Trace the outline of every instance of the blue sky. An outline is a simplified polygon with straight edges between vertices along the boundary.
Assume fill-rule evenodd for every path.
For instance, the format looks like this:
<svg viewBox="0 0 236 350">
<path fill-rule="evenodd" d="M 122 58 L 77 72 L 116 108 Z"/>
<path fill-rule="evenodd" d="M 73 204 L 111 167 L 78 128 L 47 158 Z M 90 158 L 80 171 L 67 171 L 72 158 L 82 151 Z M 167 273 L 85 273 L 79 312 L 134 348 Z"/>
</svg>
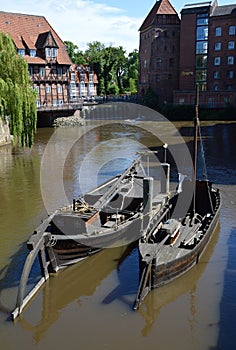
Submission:
<svg viewBox="0 0 236 350">
<path fill-rule="evenodd" d="M 86 49 L 88 42 L 99 41 L 107 45 L 119 46 L 123 46 L 128 53 L 138 48 L 139 42 L 139 35 L 138 30 L 142 23 L 154 4 L 156 0 L 38 0 L 0 0 L 0 11 L 15 12 L 45 16 L 54 29 L 63 40 L 71 41 L 79 46 L 81 50 Z M 186 3 L 193 3 L 198 1 L 192 0 L 187 1 L 181 0 L 170 0 L 178 13 Z M 235 0 L 218 0 L 219 5 L 231 4 L 235 3 Z"/>
</svg>

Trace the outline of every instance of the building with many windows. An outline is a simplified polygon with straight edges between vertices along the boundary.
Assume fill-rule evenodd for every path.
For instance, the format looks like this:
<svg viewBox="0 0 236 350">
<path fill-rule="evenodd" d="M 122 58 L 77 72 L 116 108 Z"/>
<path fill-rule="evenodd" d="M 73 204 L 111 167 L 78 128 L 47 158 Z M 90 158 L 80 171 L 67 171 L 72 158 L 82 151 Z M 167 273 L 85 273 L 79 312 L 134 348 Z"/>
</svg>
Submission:
<svg viewBox="0 0 236 350">
<path fill-rule="evenodd" d="M 143 39 L 143 31 L 141 26 L 140 33 L 140 66 L 146 64 L 148 73 L 147 84 L 159 94 L 161 104 L 165 101 L 172 102 L 175 104 L 194 104 L 195 96 L 195 85 L 198 84 L 200 92 L 200 105 L 212 108 L 223 107 L 230 105 L 236 106 L 236 4 L 232 5 L 219 6 L 217 1 L 208 1 L 184 6 L 181 12 L 181 20 L 179 23 L 179 50 L 176 50 L 176 54 L 173 58 L 178 64 L 178 81 L 170 81 L 168 94 L 160 94 L 158 89 L 157 82 L 153 85 L 153 76 L 159 74 L 159 89 L 166 80 L 166 76 L 160 73 L 160 65 L 167 65 L 166 56 L 161 54 L 160 50 L 153 51 L 150 60 L 145 63 L 145 58 L 142 53 Z M 162 7 L 162 16 L 169 16 L 169 6 L 162 6 L 170 2 L 167 0 L 160 0 L 154 6 L 158 10 Z M 147 18 L 152 16 L 152 24 L 149 30 L 155 30 L 158 20 L 158 11 L 151 10 Z M 139 87 L 142 89 L 142 83 L 144 79 L 141 68 L 140 73 Z M 161 43 L 160 36 L 154 39 L 157 43 L 150 45 L 158 47 Z M 154 67 L 149 63 L 155 59 L 159 61 L 159 66 Z M 167 27 L 163 26 L 163 31 L 167 30 Z"/>
<path fill-rule="evenodd" d="M 29 73 L 33 83 L 33 88 L 38 92 L 37 105 L 38 110 L 44 110 L 56 108 L 66 108 L 70 105 L 77 102 L 83 96 L 96 96 L 97 92 L 97 77 L 90 71 L 88 67 L 78 67 L 73 65 L 66 50 L 65 44 L 43 16 L 39 16 L 4 12 L 0 11 L 0 31 L 10 34 L 14 42 L 17 52 L 27 60 L 29 69 Z"/>
<path fill-rule="evenodd" d="M 172 101 L 173 95 L 172 89 L 178 89 L 179 83 L 179 53 L 180 31 L 180 22 L 178 14 L 168 0 L 160 0 L 162 1 L 157 1 L 144 21 L 140 29 L 139 65 L 139 95 L 143 97 L 150 86 L 157 94 L 159 98 L 159 103 L 162 103 L 166 101 Z"/>
</svg>

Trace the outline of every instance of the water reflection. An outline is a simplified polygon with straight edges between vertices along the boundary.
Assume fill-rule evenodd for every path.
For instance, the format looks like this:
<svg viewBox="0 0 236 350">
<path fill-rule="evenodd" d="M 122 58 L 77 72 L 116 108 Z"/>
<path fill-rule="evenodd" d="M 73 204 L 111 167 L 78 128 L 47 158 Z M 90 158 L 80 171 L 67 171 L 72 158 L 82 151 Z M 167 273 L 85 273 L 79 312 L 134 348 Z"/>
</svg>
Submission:
<svg viewBox="0 0 236 350">
<path fill-rule="evenodd" d="M 189 272 L 169 284 L 157 289 L 152 291 L 141 306 L 138 312 L 141 314 L 145 321 L 145 326 L 142 331 L 142 336 L 147 336 L 152 329 L 153 325 L 156 321 L 160 313 L 162 308 L 166 305 L 176 300 L 182 295 L 189 293 L 190 297 L 190 309 L 191 311 L 190 328 L 192 332 L 194 327 L 194 322 L 196 311 L 195 297 L 197 288 L 197 284 L 206 267 L 210 260 L 219 236 L 220 229 L 220 225 L 218 224 L 210 242 L 201 258 L 199 263 L 192 268 Z"/>
<path fill-rule="evenodd" d="M 224 243 L 235 224 L 235 202 L 236 158 L 234 154 L 236 143 L 236 123 L 212 123 L 203 123 L 202 130 L 209 178 L 222 186 L 223 204 L 221 215 L 221 227 L 217 230 L 200 263 L 187 274 L 169 285 L 152 291 L 137 313 L 131 311 L 138 284 L 138 257 L 136 248 L 130 251 L 106 250 L 84 262 L 60 272 L 46 284 L 23 314 L 23 318 L 12 324 L 6 321 L 14 301 L 21 268 L 26 255 L 25 241 L 46 213 L 40 190 L 40 175 L 41 161 L 46 145 L 54 131 L 50 129 L 40 129 L 36 136 L 36 142 L 31 152 L 26 154 L 16 154 L 0 149 L 0 191 L 1 195 L 0 210 L 0 293 L 1 311 L 0 340 L 4 350 L 18 348 L 20 338 L 23 349 L 51 349 L 53 343 L 59 349 L 66 346 L 71 349 L 75 344 L 86 349 L 122 348 L 149 349 L 156 348 L 158 343 L 162 349 L 178 348 L 185 349 L 208 349 L 216 344 L 218 331 L 216 324 L 219 320 L 218 309 L 223 279 L 224 262 L 227 257 L 227 248 Z M 166 132 L 165 122 L 144 121 L 140 114 L 140 120 L 133 120 L 128 124 L 120 120 L 120 124 L 109 121 L 107 127 L 104 121 L 93 118 L 84 126 L 87 131 L 86 137 L 82 137 L 80 128 L 63 129 L 57 130 L 57 140 L 50 160 L 65 158 L 65 164 L 63 172 L 63 183 L 68 200 L 78 195 L 81 190 L 80 181 L 84 181 L 85 186 L 94 186 L 89 175 L 96 169 L 98 182 L 123 169 L 124 159 L 133 158 L 142 147 L 157 148 L 162 146 L 162 141 L 153 135 Z M 187 143 L 191 144 L 190 123 L 175 123 L 180 130 Z M 51 182 L 48 191 L 54 208 L 60 205 L 56 185 Z M 223 334 L 227 316 L 223 311 L 228 300 L 222 299 L 221 311 L 222 315 L 219 345 L 224 344 Z M 168 140 L 172 148 L 183 158 L 179 138 L 173 133 Z M 78 138 L 79 142 L 74 144 L 69 153 L 65 155 L 65 148 L 73 138 Z M 225 283 L 233 285 L 234 277 L 233 273 Z M 47 177 L 49 182 L 52 171 L 50 165 L 47 170 Z M 147 124 L 153 134 L 141 128 Z M 230 240 L 230 246 L 234 246 Z"/>
<path fill-rule="evenodd" d="M 36 311 L 33 304 L 24 312 L 19 321 L 21 325 L 24 329 L 33 333 L 34 340 L 38 343 L 49 330 L 51 326 L 55 323 L 60 316 L 60 312 L 69 304 L 75 301 L 77 302 L 79 308 L 85 298 L 93 295 L 98 287 L 108 275 L 118 268 L 129 248 L 130 247 L 118 247 L 120 248 L 106 249 L 92 256 L 88 259 L 63 270 L 48 281 L 45 284 L 40 292 L 42 300 Z"/>
</svg>

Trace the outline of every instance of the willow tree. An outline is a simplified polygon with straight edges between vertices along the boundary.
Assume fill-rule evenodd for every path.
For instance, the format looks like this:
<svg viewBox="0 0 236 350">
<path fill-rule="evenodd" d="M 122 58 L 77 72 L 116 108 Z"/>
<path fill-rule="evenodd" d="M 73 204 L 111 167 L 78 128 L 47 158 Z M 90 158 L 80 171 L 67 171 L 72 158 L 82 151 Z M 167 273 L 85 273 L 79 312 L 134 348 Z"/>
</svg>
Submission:
<svg viewBox="0 0 236 350">
<path fill-rule="evenodd" d="M 36 94 L 32 86 L 28 71 L 28 65 L 26 59 L 20 56 L 16 53 L 16 49 L 12 39 L 10 36 L 4 33 L 0 33 L 0 116 L 4 119 L 9 118 L 10 124 L 10 131 L 14 138 L 14 143 L 21 146 L 27 146 L 32 147 L 34 136 L 36 129 L 37 118 L 36 101 Z"/>
</svg>

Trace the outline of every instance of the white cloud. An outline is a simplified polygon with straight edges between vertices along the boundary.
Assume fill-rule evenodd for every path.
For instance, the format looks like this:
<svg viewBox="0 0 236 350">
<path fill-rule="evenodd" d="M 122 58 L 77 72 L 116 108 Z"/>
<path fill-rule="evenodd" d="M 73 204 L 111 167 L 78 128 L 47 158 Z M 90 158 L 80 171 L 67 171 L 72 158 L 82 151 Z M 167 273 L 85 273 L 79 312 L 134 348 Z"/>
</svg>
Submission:
<svg viewBox="0 0 236 350">
<path fill-rule="evenodd" d="M 87 43 L 95 41 L 100 41 L 106 45 L 123 46 L 127 53 L 132 52 L 136 47 L 138 50 L 139 36 L 138 30 L 142 24 L 143 18 L 138 18 L 127 15 L 124 9 L 108 5 L 108 0 L 101 0 L 99 3 L 92 0 L 60 0 L 42 0 L 38 1 L 32 0 L 10 0 L 6 1 L 0 0 L 0 6 L 2 11 L 16 12 L 28 14 L 41 15 L 46 18 L 53 28 L 64 41 L 68 40 L 78 45 L 82 51 L 87 47 Z"/>
<path fill-rule="evenodd" d="M 128 53 L 139 47 L 138 46 L 139 36 L 138 30 L 143 19 L 126 16 L 121 8 L 109 6 L 103 3 L 96 3 L 92 1 L 77 0 L 77 1 L 64 0 L 60 2 L 53 0 L 49 1 L 41 0 L 41 4 L 45 2 L 46 6 L 46 12 L 45 16 L 56 31 L 63 40 L 68 40 L 78 45 L 81 50 L 84 50 L 87 46 L 87 42 L 100 41 L 106 45 L 123 46 Z M 39 6 L 42 10 L 45 7 Z"/>
</svg>

